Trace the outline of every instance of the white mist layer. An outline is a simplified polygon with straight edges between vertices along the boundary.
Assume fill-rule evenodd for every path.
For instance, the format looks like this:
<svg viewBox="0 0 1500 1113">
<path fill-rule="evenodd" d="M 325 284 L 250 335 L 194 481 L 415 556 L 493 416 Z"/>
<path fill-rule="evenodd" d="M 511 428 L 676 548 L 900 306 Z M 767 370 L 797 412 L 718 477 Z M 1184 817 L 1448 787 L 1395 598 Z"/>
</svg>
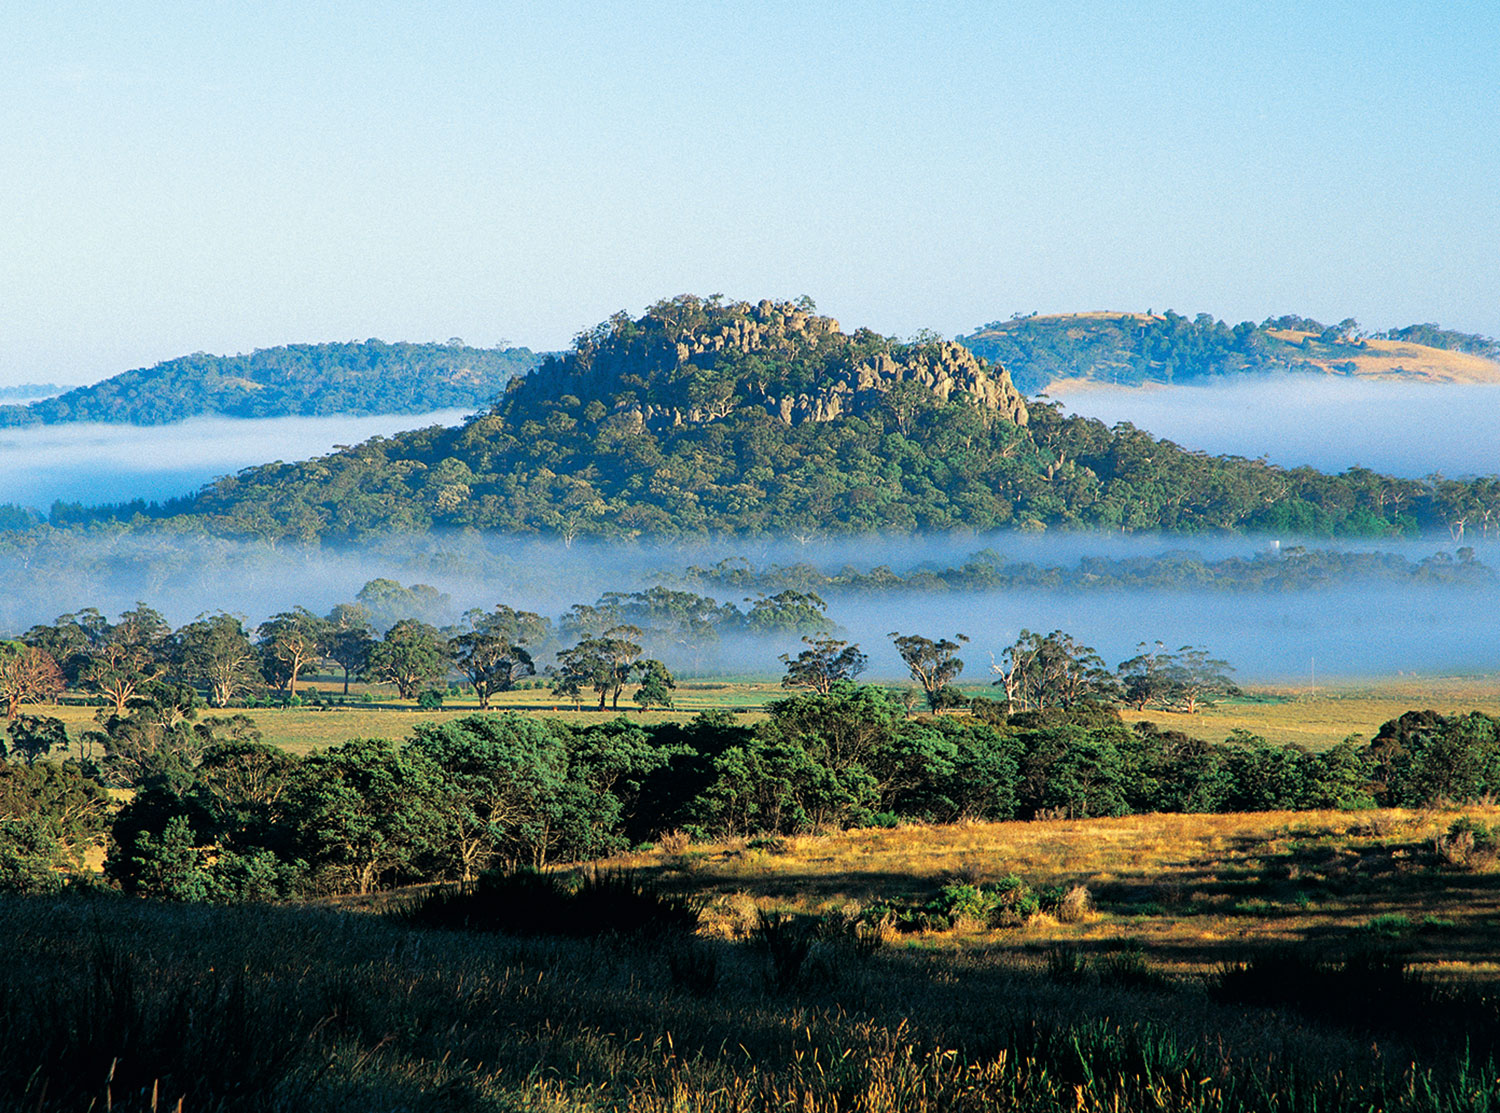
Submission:
<svg viewBox="0 0 1500 1113">
<path fill-rule="evenodd" d="M 245 419 L 205 416 L 170 425 L 152 426 L 82 423 L 0 429 L 0 504 L 13 503 L 46 511 L 55 500 L 96 504 L 143 499 L 156 500 L 193 493 L 206 482 L 251 466 L 278 460 L 297 461 L 324 454 L 341 444 L 356 444 L 370 438 L 438 424 L 457 424 L 469 411 L 447 410 L 423 414 Z"/>
<path fill-rule="evenodd" d="M 1076 533 L 1052 537 L 1010 534 L 916 538 L 863 538 L 812 544 L 725 541 L 679 545 L 572 545 L 492 535 L 440 534 L 389 538 L 351 547 L 272 546 L 151 534 L 73 540 L 66 551 L 44 544 L 0 556 L 0 633 L 16 632 L 90 605 L 112 618 L 139 600 L 160 609 L 175 627 L 207 611 L 225 610 L 255 622 L 299 604 L 321 613 L 354 597 L 365 583 L 378 577 L 431 585 L 451 597 L 446 613 L 431 619 L 448 623 L 469 609 L 506 604 L 557 619 L 574 603 L 594 604 L 605 591 L 630 592 L 662 582 L 747 609 L 758 589 L 694 583 L 683 575 L 691 564 L 706 569 L 727 558 L 744 558 L 757 567 L 805 563 L 826 572 L 886 565 L 901 574 L 926 566 L 956 567 L 985 547 L 1009 560 L 1072 568 L 1086 555 L 1118 559 L 1191 549 L 1208 559 L 1265 553 L 1266 541 L 1250 538 L 1189 539 Z M 1203 646 L 1234 664 L 1242 681 L 1412 672 L 1500 672 L 1500 627 L 1488 618 L 1500 610 L 1500 589 L 1365 581 L 1337 587 L 1290 591 L 1031 590 L 858 593 L 819 588 L 843 637 L 858 642 L 871 658 L 867 680 L 905 680 L 888 635 L 894 631 L 940 638 L 965 633 L 966 682 L 988 679 L 990 653 L 998 657 L 1024 627 L 1043 633 L 1059 628 L 1098 650 L 1111 667 L 1134 654 L 1140 641 Z M 778 654 L 798 650 L 797 638 L 759 639 L 740 636 L 690 649 L 666 643 L 647 648 L 687 674 L 780 676 Z M 1397 552 L 1415 562 L 1453 545 L 1430 540 L 1343 542 L 1345 551 Z M 1475 541 L 1477 560 L 1500 567 L 1500 542 Z"/>
<path fill-rule="evenodd" d="M 1419 478 L 1438 471 L 1449 477 L 1500 474 L 1500 385 L 1411 383 L 1318 376 L 1276 376 L 1241 379 L 1217 385 L 1137 389 L 1093 386 L 1058 396 L 1065 410 L 1112 424 L 1122 421 L 1191 449 L 1256 458 L 1289 467 L 1307 465 L 1336 474 L 1356 464 L 1384 474 Z"/>
</svg>

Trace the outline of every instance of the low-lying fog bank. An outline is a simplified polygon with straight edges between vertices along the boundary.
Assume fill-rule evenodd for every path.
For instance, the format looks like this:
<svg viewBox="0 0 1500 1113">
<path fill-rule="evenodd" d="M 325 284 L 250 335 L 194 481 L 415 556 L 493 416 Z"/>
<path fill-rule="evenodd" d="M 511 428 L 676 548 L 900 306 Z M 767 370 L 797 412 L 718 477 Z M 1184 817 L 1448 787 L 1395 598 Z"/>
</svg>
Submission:
<svg viewBox="0 0 1500 1113">
<path fill-rule="evenodd" d="M 93 505 L 137 499 L 160 500 L 192 493 L 208 481 L 247 467 L 276 460 L 295 461 L 327 453 L 336 446 L 436 424 L 450 425 L 461 421 L 468 411 L 447 410 L 424 414 L 243 419 L 206 416 L 163 427 L 87 423 L 0 429 L 0 502 L 33 507 L 45 513 L 55 500 Z"/>
<path fill-rule="evenodd" d="M 1500 473 L 1500 385 L 1411 383 L 1318 376 L 1279 376 L 1237 379 L 1217 385 L 1139 388 L 1088 387 L 1057 396 L 1066 410 L 1113 424 L 1124 421 L 1186 447 L 1216 454 L 1232 454 L 1288 466 L 1309 465 L 1335 474 L 1356 465 L 1395 476 L 1422 477 L 1437 471 L 1451 478 Z"/>
<path fill-rule="evenodd" d="M 900 679 L 903 669 L 887 637 L 892 630 L 938 638 L 967 634 L 965 680 L 985 680 L 990 662 L 1026 628 L 1043 633 L 1059 628 L 1097 649 L 1111 666 L 1134 654 L 1140 641 L 1203 645 L 1236 666 L 1241 680 L 1388 673 L 1403 671 L 1500 671 L 1500 629 L 1488 619 L 1500 602 L 1500 542 L 1477 540 L 1462 554 L 1446 539 L 1294 544 L 1251 538 L 1195 539 L 1084 534 L 879 538 L 817 542 L 722 542 L 667 546 L 573 544 L 466 534 L 390 538 L 358 548 L 274 546 L 155 534 L 56 542 L 23 533 L 0 556 L 0 632 L 16 632 L 90 605 L 112 617 L 141 600 L 162 611 L 175 627 L 215 609 L 241 614 L 252 624 L 297 604 L 323 614 L 376 578 L 431 585 L 448 598 L 423 619 L 443 624 L 501 603 L 558 620 L 572 604 L 594 604 L 606 592 L 633 592 L 658 584 L 711 597 L 747 612 L 756 598 L 797 584 L 826 598 L 829 618 L 870 655 L 869 679 Z M 797 637 L 757 638 L 728 632 L 685 639 L 664 633 L 647 649 L 687 673 L 780 675 L 777 654 L 798 649 Z M 1178 573 L 1203 571 L 1191 553 L 1253 571 L 1269 569 L 1280 577 L 1246 589 L 1234 581 L 1210 587 Z M 1344 579 L 1281 577 L 1307 560 L 1330 566 L 1329 554 L 1395 554 L 1368 571 L 1360 559 L 1349 564 Z M 1132 561 L 1157 578 L 1154 586 L 1121 587 Z M 840 576 L 876 586 L 851 591 L 835 582 Z M 1113 578 L 1096 574 L 1103 561 L 1115 561 Z"/>
</svg>

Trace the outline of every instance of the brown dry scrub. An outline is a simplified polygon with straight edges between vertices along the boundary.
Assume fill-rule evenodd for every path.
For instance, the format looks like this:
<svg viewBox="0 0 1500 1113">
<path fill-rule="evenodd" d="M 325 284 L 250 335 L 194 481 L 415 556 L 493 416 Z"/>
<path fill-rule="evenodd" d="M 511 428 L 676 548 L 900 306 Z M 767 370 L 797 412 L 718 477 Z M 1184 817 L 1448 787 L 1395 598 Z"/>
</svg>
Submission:
<svg viewBox="0 0 1500 1113">
<path fill-rule="evenodd" d="M 1493 823 L 1496 809 L 1470 808 L 1459 811 L 1284 812 L 1224 815 L 1158 815 L 1072 821 L 995 823 L 867 829 L 756 842 L 707 843 L 622 857 L 615 863 L 653 872 L 675 889 L 700 895 L 707 901 L 706 930 L 727 938 L 743 938 L 761 911 L 786 910 L 809 916 L 853 918 L 875 902 L 927 900 L 949 881 L 983 884 L 1016 874 L 1033 887 L 1087 888 L 1097 913 L 1065 924 L 1058 917 L 1036 916 L 1020 927 L 995 929 L 969 922 L 952 931 L 905 936 L 906 946 L 1003 954 L 1031 960 L 1060 945 L 1102 955 L 1128 942 L 1156 965 L 1179 974 L 1203 975 L 1251 950 L 1294 944 L 1337 946 L 1354 940 L 1398 941 L 1412 960 L 1456 977 L 1494 977 L 1494 924 L 1500 916 L 1500 885 L 1495 876 L 1456 869 L 1432 849 L 1460 813 Z"/>
</svg>

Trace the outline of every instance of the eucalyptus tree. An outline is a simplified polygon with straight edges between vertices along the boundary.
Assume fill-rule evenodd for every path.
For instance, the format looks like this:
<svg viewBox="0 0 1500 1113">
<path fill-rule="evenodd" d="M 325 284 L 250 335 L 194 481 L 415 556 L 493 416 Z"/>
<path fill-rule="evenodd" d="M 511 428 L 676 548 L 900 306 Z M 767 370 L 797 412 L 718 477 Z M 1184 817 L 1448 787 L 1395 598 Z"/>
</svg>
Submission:
<svg viewBox="0 0 1500 1113">
<path fill-rule="evenodd" d="M 935 641 L 919 635 L 903 635 L 893 631 L 890 636 L 913 678 L 923 689 L 930 707 L 934 712 L 952 704 L 954 697 L 950 685 L 963 671 L 964 662 L 955 654 L 969 638 L 961 633 L 955 635 L 955 640 L 942 639 Z"/>
<path fill-rule="evenodd" d="M 206 688 L 210 705 L 223 708 L 237 695 L 263 682 L 257 654 L 240 617 L 222 612 L 202 616 L 178 630 L 175 636 L 181 668 L 187 679 Z"/>
<path fill-rule="evenodd" d="M 525 646 L 527 642 L 545 640 L 550 627 L 546 619 L 532 612 L 520 611 L 498 604 L 494 612 L 471 611 L 466 617 L 471 628 L 452 637 L 455 664 L 471 683 L 479 700 L 480 710 L 488 710 L 493 694 L 511 690 L 519 678 L 536 675 L 533 653 Z"/>
<path fill-rule="evenodd" d="M 343 695 L 348 696 L 351 676 L 361 673 L 367 665 L 371 648 L 374 643 L 369 609 L 358 603 L 342 603 L 334 606 L 323 621 L 324 639 L 322 649 L 323 655 L 343 669 Z"/>
<path fill-rule="evenodd" d="M 296 697 L 299 675 L 321 658 L 329 636 L 325 620 L 300 605 L 290 611 L 278 613 L 259 626 L 257 646 L 262 655 L 264 673 L 277 687 L 285 690 L 289 697 Z"/>
<path fill-rule="evenodd" d="M 781 682 L 783 688 L 808 688 L 821 695 L 827 695 L 836 682 L 853 680 L 867 668 L 868 658 L 855 644 L 821 635 L 805 636 L 800 640 L 809 647 L 793 658 L 788 654 L 782 654 L 778 657 L 786 666 L 786 672 Z"/>
<path fill-rule="evenodd" d="M 401 699 L 415 699 L 422 688 L 443 681 L 451 662 L 449 643 L 437 629 L 416 619 L 403 619 L 394 624 L 381 640 L 372 644 L 365 674 L 394 684 Z"/>
<path fill-rule="evenodd" d="M 604 712 L 607 700 L 613 699 L 612 707 L 617 711 L 620 693 L 628 681 L 632 667 L 642 654 L 643 648 L 637 639 L 642 636 L 639 627 L 620 625 L 605 631 L 601 636 L 585 638 L 576 645 L 557 654 L 556 685 L 558 691 L 580 691 L 585 688 L 592 689 L 599 697 L 598 711 Z"/>
</svg>

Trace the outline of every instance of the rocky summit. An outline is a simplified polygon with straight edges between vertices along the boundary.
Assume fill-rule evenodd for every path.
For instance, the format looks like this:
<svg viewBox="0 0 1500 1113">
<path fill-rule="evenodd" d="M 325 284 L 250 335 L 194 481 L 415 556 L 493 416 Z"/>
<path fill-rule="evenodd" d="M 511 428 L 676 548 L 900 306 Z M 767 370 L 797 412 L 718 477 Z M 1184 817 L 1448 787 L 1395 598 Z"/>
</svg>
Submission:
<svg viewBox="0 0 1500 1113">
<path fill-rule="evenodd" d="M 885 406 L 900 412 L 928 403 L 968 399 L 989 414 L 1023 426 L 1028 420 L 1027 406 L 1004 368 L 990 363 L 958 344 L 938 339 L 902 343 L 862 329 L 847 335 L 833 318 L 817 315 L 807 302 L 729 302 L 686 295 L 656 304 L 638 320 L 621 313 L 577 339 L 573 351 L 548 360 L 536 373 L 515 383 L 504 408 L 530 409 L 544 399 L 578 398 L 655 428 L 718 420 L 743 407 L 759 408 L 788 425 L 831 421 Z"/>
</svg>

